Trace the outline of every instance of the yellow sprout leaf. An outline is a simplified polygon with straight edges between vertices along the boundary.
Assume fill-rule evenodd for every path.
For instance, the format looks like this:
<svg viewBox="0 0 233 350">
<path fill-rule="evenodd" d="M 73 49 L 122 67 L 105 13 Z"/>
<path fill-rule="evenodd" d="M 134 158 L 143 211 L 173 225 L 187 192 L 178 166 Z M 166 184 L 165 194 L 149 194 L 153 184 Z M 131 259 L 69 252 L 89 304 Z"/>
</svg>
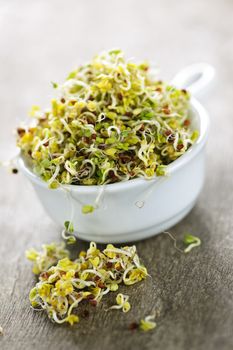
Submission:
<svg viewBox="0 0 233 350">
<path fill-rule="evenodd" d="M 140 322 L 140 328 L 141 330 L 146 332 L 151 330 L 155 328 L 156 327 L 156 323 L 151 320 L 155 318 L 154 314 L 153 316 L 147 316 L 143 321 L 143 318 Z"/>
<path fill-rule="evenodd" d="M 76 315 L 70 315 L 66 318 L 66 322 L 68 322 L 71 326 L 75 324 L 73 323 L 78 323 L 79 321 L 79 317 Z"/>
</svg>

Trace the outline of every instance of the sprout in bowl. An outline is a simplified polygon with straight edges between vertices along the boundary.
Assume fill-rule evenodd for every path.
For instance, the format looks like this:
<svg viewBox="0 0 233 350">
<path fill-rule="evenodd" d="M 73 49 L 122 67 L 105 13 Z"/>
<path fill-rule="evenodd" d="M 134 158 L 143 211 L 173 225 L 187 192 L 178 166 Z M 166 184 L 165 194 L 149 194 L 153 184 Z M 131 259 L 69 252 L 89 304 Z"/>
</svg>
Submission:
<svg viewBox="0 0 233 350">
<path fill-rule="evenodd" d="M 53 83 L 58 96 L 52 100 L 50 109 L 43 111 L 34 105 L 31 114 L 36 122 L 29 127 L 19 127 L 17 143 L 21 151 L 19 163 L 23 171 L 30 179 L 48 214 L 60 225 L 71 219 L 80 238 L 102 242 L 117 242 L 145 238 L 166 229 L 181 219 L 191 208 L 194 204 L 203 182 L 203 149 L 206 139 L 208 124 L 208 118 L 205 112 L 197 102 L 191 100 L 188 92 L 184 89 L 178 89 L 161 81 L 151 79 L 148 63 L 137 64 L 126 60 L 121 50 L 113 50 L 95 57 L 91 62 L 81 66 L 69 74 L 64 84 Z M 93 212 L 86 217 L 87 212 Z"/>
</svg>

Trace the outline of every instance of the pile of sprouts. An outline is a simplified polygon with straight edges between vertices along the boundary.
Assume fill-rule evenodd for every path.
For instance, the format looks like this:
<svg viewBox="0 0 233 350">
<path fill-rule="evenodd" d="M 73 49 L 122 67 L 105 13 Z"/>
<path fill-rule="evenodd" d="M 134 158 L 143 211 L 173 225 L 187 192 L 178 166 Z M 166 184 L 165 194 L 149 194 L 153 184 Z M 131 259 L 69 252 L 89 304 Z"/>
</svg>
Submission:
<svg viewBox="0 0 233 350">
<path fill-rule="evenodd" d="M 93 241 L 87 251 L 81 251 L 78 258 L 74 260 L 70 259 L 69 255 L 59 260 L 59 255 L 68 254 L 60 245 L 54 251 L 54 244 L 45 246 L 42 253 L 31 250 L 27 252 L 27 257 L 34 262 L 34 266 L 33 271 L 39 275 L 39 280 L 35 287 L 31 290 L 29 298 L 32 307 L 37 310 L 45 310 L 49 318 L 53 321 L 60 324 L 67 322 L 71 325 L 80 321 L 77 311 L 79 304 L 84 301 L 96 306 L 107 293 L 117 291 L 120 283 L 127 286 L 132 285 L 146 278 L 148 274 L 145 266 L 141 264 L 135 246 L 126 246 L 122 248 L 117 248 L 110 244 L 101 252 Z M 119 309 L 127 313 L 130 309 L 129 296 L 119 293 L 116 298 L 116 304 L 109 309 Z M 43 264 L 45 252 L 55 252 L 50 255 L 49 262 L 53 258 L 54 265 L 49 267 L 50 262 L 47 264 Z M 41 254 L 42 258 L 38 259 Z"/>
<path fill-rule="evenodd" d="M 120 50 L 112 50 L 96 56 L 90 62 L 83 65 L 70 73 L 63 84 L 52 83 L 56 93 L 56 97 L 52 99 L 50 108 L 42 111 L 38 106 L 34 106 L 30 114 L 34 119 L 34 125 L 17 129 L 17 143 L 24 158 L 28 160 L 34 172 L 49 184 L 49 188 L 56 188 L 61 184 L 88 185 L 100 185 L 129 180 L 134 178 L 141 177 L 148 179 L 158 176 L 165 175 L 167 165 L 175 160 L 188 150 L 198 136 L 198 131 L 191 131 L 189 113 L 189 93 L 185 90 L 180 90 L 164 82 L 151 78 L 149 66 L 146 62 L 138 64 L 124 58 L 124 53 Z"/>
<path fill-rule="evenodd" d="M 29 297 L 32 308 L 36 310 L 44 310 L 52 321 L 59 324 L 66 323 L 72 325 L 79 322 L 79 306 L 81 302 L 88 302 L 95 307 L 101 301 L 103 297 L 109 293 L 118 291 L 120 284 L 129 286 L 139 282 L 146 278 L 148 274 L 146 267 L 141 263 L 135 246 L 126 246 L 122 248 L 118 248 L 109 243 L 102 252 L 97 248 L 96 243 L 91 242 L 88 250 L 80 252 L 77 259 L 71 260 L 70 253 L 65 247 L 65 243 L 53 243 L 42 246 L 42 251 L 38 251 L 31 249 L 26 252 L 26 257 L 33 262 L 33 273 L 37 275 L 39 279 L 35 286 L 30 292 Z M 194 248 L 200 245 L 201 241 L 198 237 L 186 234 L 183 241 L 186 247 L 183 251 L 176 246 L 176 240 L 169 232 L 165 232 L 175 241 L 175 248 L 182 253 L 188 253 Z M 142 318 L 139 323 L 133 322 L 128 328 L 132 330 L 139 328 L 143 331 L 150 331 L 156 327 L 156 323 L 154 322 L 155 314 Z M 116 304 L 111 306 L 108 310 L 121 310 L 126 314 L 131 308 L 128 295 L 118 293 L 116 296 Z M 73 226 L 70 222 L 68 226 Z"/>
</svg>

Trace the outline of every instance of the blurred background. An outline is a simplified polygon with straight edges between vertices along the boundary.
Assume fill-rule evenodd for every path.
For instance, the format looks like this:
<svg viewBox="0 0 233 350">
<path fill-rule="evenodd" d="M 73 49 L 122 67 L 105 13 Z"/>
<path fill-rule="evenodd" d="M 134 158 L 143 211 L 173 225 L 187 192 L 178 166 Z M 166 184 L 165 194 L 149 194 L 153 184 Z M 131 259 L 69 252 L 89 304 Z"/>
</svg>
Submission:
<svg viewBox="0 0 233 350">
<path fill-rule="evenodd" d="M 160 68 L 160 78 L 169 80 L 183 67 L 196 62 L 207 62 L 215 67 L 216 79 L 201 101 L 210 114 L 211 129 L 207 152 L 206 182 L 197 205 L 187 217 L 171 231 L 179 238 L 187 231 L 199 236 L 203 241 L 203 245 L 187 258 L 178 254 L 174 249 L 172 242 L 161 235 L 138 243 L 137 246 L 154 279 L 148 279 L 146 286 L 141 285 L 149 308 L 151 296 L 162 309 L 156 332 L 145 335 L 138 334 L 128 339 L 133 349 L 200 350 L 229 350 L 233 348 L 232 325 L 233 276 L 232 271 L 233 257 L 232 253 L 233 235 L 233 153 L 232 149 L 233 131 L 232 103 L 233 95 L 233 0 L 62 0 L 0 0 L 0 160 L 6 160 L 16 152 L 13 130 L 26 116 L 32 105 L 48 106 L 53 90 L 50 81 L 61 82 L 69 71 L 101 51 L 115 47 L 123 48 L 127 57 L 133 57 L 137 60 L 148 60 Z M 99 323 L 99 315 L 91 324 L 90 333 L 84 336 L 82 327 L 77 331 L 57 327 L 29 309 L 27 294 L 33 283 L 29 265 L 24 258 L 25 249 L 33 246 L 38 247 L 43 243 L 58 240 L 60 236 L 51 220 L 47 217 L 30 186 L 23 177 L 12 175 L 0 167 L 0 226 L 1 242 L 0 246 L 1 268 L 0 298 L 1 302 L 0 326 L 4 326 L 8 343 L 4 350 L 30 349 L 36 344 L 35 349 L 52 349 L 41 345 L 41 339 L 53 342 L 56 349 L 64 349 L 63 344 L 72 349 L 90 349 L 89 340 L 93 345 L 93 339 L 101 345 L 98 349 L 122 348 L 121 338 L 128 335 L 117 328 L 109 335 L 110 325 L 101 310 L 105 324 Z M 134 312 L 140 312 L 140 297 Z"/>
<path fill-rule="evenodd" d="M 210 63 L 215 66 L 217 73 L 217 80 L 215 80 L 215 90 L 205 98 L 205 105 L 210 112 L 212 120 L 216 116 L 214 128 L 221 132 L 221 113 L 225 112 L 228 116 L 230 124 L 232 86 L 233 70 L 233 35 L 232 24 L 233 0 L 197 0 L 193 1 L 181 0 L 177 2 L 169 0 L 100 0 L 96 1 L 86 0 L 0 0 L 0 43 L 1 47 L 0 62 L 0 101 L 1 109 L 0 120 L 2 126 L 0 130 L 0 159 L 7 158 L 13 151 L 14 139 L 12 135 L 12 129 L 23 119 L 27 118 L 27 113 L 32 104 L 48 105 L 52 89 L 50 81 L 62 81 L 68 72 L 82 62 L 88 60 L 95 54 L 103 50 L 115 47 L 122 48 L 126 53 L 127 57 L 133 57 L 137 60 L 146 59 L 160 67 L 160 76 L 164 79 L 170 79 L 182 68 L 190 63 L 202 61 Z M 229 129 L 225 128 L 225 133 L 233 133 Z"/>
</svg>

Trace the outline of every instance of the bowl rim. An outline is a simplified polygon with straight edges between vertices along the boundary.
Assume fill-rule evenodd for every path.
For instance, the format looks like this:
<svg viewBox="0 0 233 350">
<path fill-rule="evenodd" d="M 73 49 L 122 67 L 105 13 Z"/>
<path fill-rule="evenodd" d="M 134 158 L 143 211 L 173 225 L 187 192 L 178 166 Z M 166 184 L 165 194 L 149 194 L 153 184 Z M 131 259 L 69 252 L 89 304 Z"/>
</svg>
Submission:
<svg viewBox="0 0 233 350">
<path fill-rule="evenodd" d="M 168 175 L 171 175 L 183 167 L 195 157 L 201 150 L 205 144 L 207 140 L 209 128 L 209 118 L 208 114 L 202 104 L 192 97 L 190 101 L 191 110 L 198 116 L 199 120 L 199 136 L 197 140 L 184 154 L 174 161 L 167 166 Z M 60 191 L 66 189 L 73 192 L 88 193 L 97 193 L 103 186 L 109 192 L 119 192 L 119 190 L 125 190 L 129 187 L 131 188 L 150 183 L 159 181 L 162 177 L 156 176 L 153 178 L 148 180 L 144 178 L 138 178 L 125 181 L 122 181 L 111 184 L 103 185 L 62 185 L 62 187 L 58 187 L 57 189 L 53 189 L 53 191 Z M 23 158 L 19 154 L 17 161 L 19 167 L 26 176 L 34 183 L 46 189 L 51 190 L 48 186 L 46 182 L 41 179 L 27 167 Z"/>
</svg>

